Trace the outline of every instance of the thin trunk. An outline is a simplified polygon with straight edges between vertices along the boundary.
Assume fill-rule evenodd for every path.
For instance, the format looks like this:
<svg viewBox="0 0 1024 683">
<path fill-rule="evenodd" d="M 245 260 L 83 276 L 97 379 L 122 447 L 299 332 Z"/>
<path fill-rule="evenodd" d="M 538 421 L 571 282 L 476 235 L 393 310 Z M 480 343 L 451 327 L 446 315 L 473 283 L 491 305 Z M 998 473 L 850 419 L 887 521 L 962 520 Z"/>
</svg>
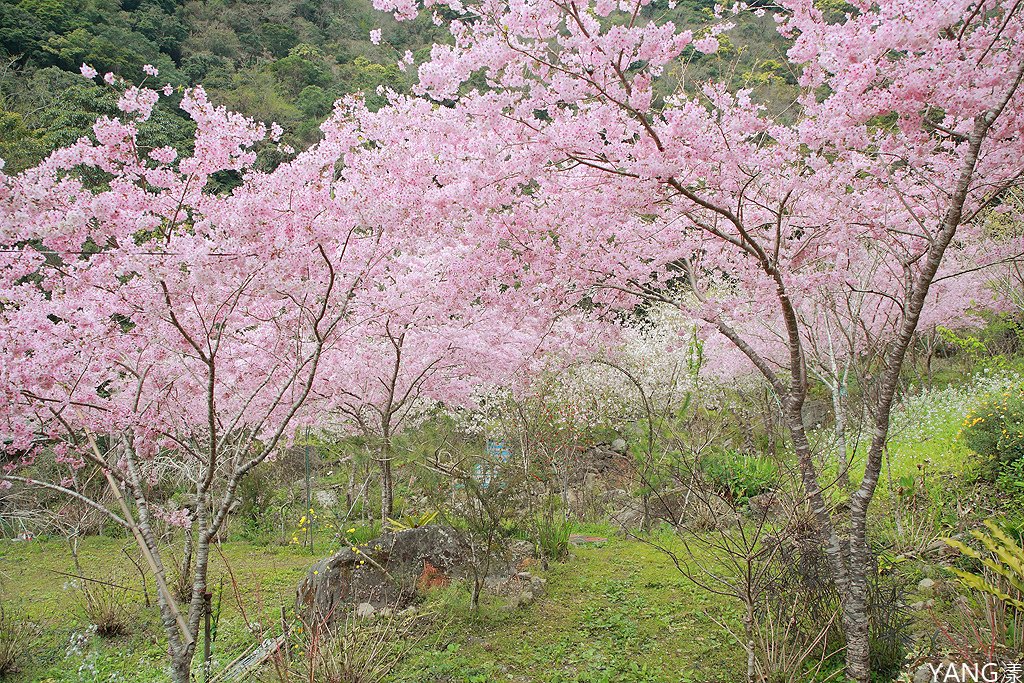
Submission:
<svg viewBox="0 0 1024 683">
<path fill-rule="evenodd" d="M 171 670 L 173 683 L 189 683 L 189 671 L 192 654 L 195 644 L 195 629 L 188 632 L 193 642 L 189 643 L 184 642 L 175 613 L 177 606 L 169 604 L 174 598 L 169 591 L 158 591 L 158 602 L 161 614 L 161 620 L 168 638 L 168 647 L 171 657 Z M 153 561 L 153 565 L 157 580 L 166 585 L 166 573 L 151 522 L 144 486 L 133 455 L 129 451 L 124 459 L 128 476 L 127 483 L 135 500 L 138 517 L 136 525 Z"/>
<path fill-rule="evenodd" d="M 747 671 L 747 683 L 756 683 L 757 677 L 756 655 L 754 631 L 754 605 L 747 599 L 746 612 L 744 619 L 744 634 L 746 639 Z"/>
<path fill-rule="evenodd" d="M 835 420 L 835 429 L 837 441 L 837 462 L 838 472 L 837 483 L 846 490 L 850 487 L 849 470 L 849 460 L 846 435 L 846 416 L 843 395 L 845 391 L 850 365 L 852 360 L 848 355 L 844 372 L 840 374 L 836 360 L 836 353 L 829 319 L 827 317 L 825 323 L 829 352 L 828 356 L 831 368 L 831 378 L 825 382 L 830 390 Z"/>
<path fill-rule="evenodd" d="M 392 462 L 390 442 L 389 438 L 385 437 L 382 443 L 380 454 L 381 500 L 381 517 L 382 523 L 393 516 L 394 491 L 393 484 Z"/>
<path fill-rule="evenodd" d="M 850 488 L 849 467 L 849 457 L 846 433 L 846 418 L 844 402 L 842 396 L 843 387 L 838 381 L 830 387 L 830 390 L 835 418 L 835 428 L 837 443 L 837 451 L 838 483 L 845 489 Z"/>
</svg>

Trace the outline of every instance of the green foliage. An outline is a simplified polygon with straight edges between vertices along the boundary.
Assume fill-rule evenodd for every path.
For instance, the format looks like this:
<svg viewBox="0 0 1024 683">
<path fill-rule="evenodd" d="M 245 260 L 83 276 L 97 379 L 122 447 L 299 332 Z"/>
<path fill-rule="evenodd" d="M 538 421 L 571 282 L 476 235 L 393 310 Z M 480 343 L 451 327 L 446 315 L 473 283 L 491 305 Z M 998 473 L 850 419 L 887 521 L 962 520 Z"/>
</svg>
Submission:
<svg viewBox="0 0 1024 683">
<path fill-rule="evenodd" d="M 289 50 L 297 44 L 299 40 L 298 35 L 294 28 L 277 23 L 272 22 L 262 25 L 259 30 L 262 40 L 263 45 L 270 53 L 279 58 L 287 55 Z"/>
<path fill-rule="evenodd" d="M 1000 491 L 1018 500 L 1024 499 L 1024 458 L 1020 458 L 1004 466 L 997 479 L 996 484 Z"/>
<path fill-rule="evenodd" d="M 323 86 L 329 83 L 329 75 L 323 65 L 291 53 L 291 55 L 271 63 L 270 68 L 280 88 L 288 95 L 295 96 L 304 88 L 310 85 Z"/>
<path fill-rule="evenodd" d="M 761 456 L 751 455 L 734 450 L 723 450 L 710 453 L 701 460 L 700 467 L 704 475 L 720 494 L 738 503 L 744 503 L 752 497 L 769 490 L 777 480 L 778 473 L 776 465 L 769 459 Z"/>
<path fill-rule="evenodd" d="M 976 529 L 971 532 L 972 536 L 982 544 L 984 550 L 978 550 L 954 539 L 945 539 L 946 543 L 966 556 L 979 562 L 989 573 L 977 573 L 954 567 L 949 568 L 966 587 L 993 597 L 1018 611 L 1024 611 L 1024 549 L 991 520 L 985 520 L 988 533 Z"/>
<path fill-rule="evenodd" d="M 324 89 L 316 85 L 309 85 L 302 89 L 296 99 L 295 105 L 306 119 L 317 119 L 326 116 L 331 110 L 334 100 Z"/>
<path fill-rule="evenodd" d="M 370 541 L 377 538 L 381 535 L 381 526 L 379 522 L 373 522 L 375 523 L 352 526 L 345 530 L 346 534 L 347 543 L 358 546 L 367 544 Z"/>
<path fill-rule="evenodd" d="M 537 530 L 537 547 L 541 556 L 549 560 L 558 561 L 565 559 L 569 553 L 569 541 L 573 528 L 572 522 L 565 520 L 540 521 Z"/>
<path fill-rule="evenodd" d="M 1024 455 L 1024 384 L 1019 384 L 984 400 L 967 415 L 963 423 L 961 435 L 966 445 L 973 451 L 998 466 L 1005 466 L 1020 460 Z"/>
<path fill-rule="evenodd" d="M 424 527 L 430 524 L 437 518 L 439 513 L 435 511 L 420 514 L 406 513 L 397 519 L 387 518 L 389 529 L 393 531 L 400 531 Z"/>
</svg>

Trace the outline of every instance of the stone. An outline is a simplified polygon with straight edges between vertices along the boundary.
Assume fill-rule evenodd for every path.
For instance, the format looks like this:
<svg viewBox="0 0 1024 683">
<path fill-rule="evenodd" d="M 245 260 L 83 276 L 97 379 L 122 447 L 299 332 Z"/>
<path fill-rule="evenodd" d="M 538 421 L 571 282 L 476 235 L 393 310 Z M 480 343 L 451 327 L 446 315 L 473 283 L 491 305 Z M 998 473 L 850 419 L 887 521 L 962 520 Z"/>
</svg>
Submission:
<svg viewBox="0 0 1024 683">
<path fill-rule="evenodd" d="M 422 592 L 448 584 L 454 579 L 469 578 L 472 573 L 471 554 L 466 540 L 459 531 L 443 525 L 433 524 L 422 527 L 390 532 L 356 548 L 347 547 L 313 565 L 297 588 L 296 601 L 298 613 L 307 623 L 333 625 L 348 611 L 365 602 L 379 613 L 387 608 L 400 612 L 410 605 Z M 515 578 L 513 586 L 507 586 L 510 577 L 525 569 L 533 550 L 532 543 L 519 543 L 498 552 L 490 564 L 495 576 L 485 578 L 485 588 L 501 592 L 529 587 L 537 596 L 536 577 L 525 571 L 527 578 Z"/>
<path fill-rule="evenodd" d="M 451 580 L 445 573 L 436 567 L 429 561 L 429 560 L 423 559 L 423 569 L 416 583 L 417 590 L 424 592 L 433 588 L 442 587 L 449 585 Z"/>
<path fill-rule="evenodd" d="M 355 609 L 355 615 L 360 618 L 366 618 L 371 617 L 375 614 L 377 610 L 372 604 L 365 602 L 360 602 Z"/>
<path fill-rule="evenodd" d="M 635 501 L 631 495 L 626 490 L 619 488 L 606 490 L 601 496 L 601 501 L 603 505 L 617 509 L 631 505 L 634 507 L 639 507 L 639 502 Z"/>
<path fill-rule="evenodd" d="M 626 531 L 633 531 L 638 529 L 642 523 L 643 517 L 642 512 L 631 507 L 626 507 L 612 514 L 610 518 L 612 522 Z"/>
<path fill-rule="evenodd" d="M 913 678 L 913 683 L 932 683 L 934 675 L 933 670 L 927 665 L 921 665 L 915 672 Z"/>
<path fill-rule="evenodd" d="M 488 591 L 494 593 L 498 593 L 502 592 L 508 581 L 507 578 L 495 576 L 486 576 L 483 583 L 483 588 Z"/>
<path fill-rule="evenodd" d="M 574 546 L 581 546 L 606 543 L 609 540 L 605 537 L 577 534 L 572 534 L 569 538 L 569 543 Z"/>
<path fill-rule="evenodd" d="M 936 580 L 929 578 L 924 578 L 919 581 L 917 588 L 920 592 L 928 594 L 932 593 L 936 585 Z"/>
<path fill-rule="evenodd" d="M 374 540 L 355 548 L 347 547 L 313 565 L 298 586 L 296 600 L 299 613 L 309 623 L 335 623 L 347 608 L 364 602 L 377 609 L 385 607 L 403 609 L 416 598 L 418 584 L 429 573 L 426 582 L 431 586 L 440 585 L 452 576 L 465 576 L 468 565 L 468 550 L 464 540 L 456 530 L 440 525 L 429 526 L 386 533 Z"/>
<path fill-rule="evenodd" d="M 527 590 L 513 596 L 508 604 L 511 609 L 518 609 L 531 605 L 535 600 L 535 596 L 531 591 Z"/>
<path fill-rule="evenodd" d="M 616 438 L 611 442 L 610 446 L 611 450 L 615 452 L 620 454 L 625 453 L 627 448 L 627 444 L 625 440 L 621 438 Z"/>
<path fill-rule="evenodd" d="M 737 528 L 741 523 L 741 519 L 739 515 L 731 511 L 720 515 L 714 520 L 714 526 L 713 528 L 719 531 L 728 531 Z"/>
</svg>

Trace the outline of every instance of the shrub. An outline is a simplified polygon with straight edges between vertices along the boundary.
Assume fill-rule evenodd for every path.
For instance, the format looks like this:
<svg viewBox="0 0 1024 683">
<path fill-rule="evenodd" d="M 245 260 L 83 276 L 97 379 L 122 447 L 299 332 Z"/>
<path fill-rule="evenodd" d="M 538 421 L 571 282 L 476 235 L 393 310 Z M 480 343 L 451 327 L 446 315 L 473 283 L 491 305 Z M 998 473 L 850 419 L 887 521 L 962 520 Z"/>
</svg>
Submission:
<svg viewBox="0 0 1024 683">
<path fill-rule="evenodd" d="M 6 606 L 0 603 L 0 678 L 10 673 L 18 671 L 18 663 L 24 656 L 33 643 L 38 632 L 35 626 L 28 621 L 20 611 L 10 606 Z"/>
<path fill-rule="evenodd" d="M 95 626 L 97 634 L 103 637 L 113 637 L 123 635 L 130 631 L 132 616 L 127 595 L 129 589 L 123 586 L 116 576 L 109 579 L 97 580 L 84 578 L 80 580 L 80 600 L 82 608 L 89 623 Z"/>
<path fill-rule="evenodd" d="M 777 468 L 771 460 L 760 456 L 750 455 L 733 450 L 726 450 L 713 453 L 702 459 L 700 466 L 703 474 L 720 495 L 738 503 L 744 503 L 752 497 L 769 490 L 777 479 Z"/>
<path fill-rule="evenodd" d="M 381 535 L 382 531 L 382 525 L 377 521 L 367 524 L 365 523 L 357 524 L 353 522 L 352 525 L 340 531 L 344 531 L 343 542 L 349 545 L 360 545 L 368 543 Z"/>
<path fill-rule="evenodd" d="M 298 632 L 300 640 L 291 647 L 301 655 L 293 660 L 293 665 L 282 679 L 318 683 L 377 683 L 389 676 L 397 665 L 422 638 L 425 631 L 418 626 L 424 615 L 406 616 L 393 609 L 387 609 L 377 616 L 369 618 L 359 618 L 351 610 L 339 625 L 331 629 L 322 624 L 305 624 Z"/>
<path fill-rule="evenodd" d="M 420 514 L 412 513 L 404 513 L 400 518 L 388 518 L 387 522 L 390 531 L 401 531 L 424 527 L 430 524 L 437 518 L 439 513 L 435 511 Z"/>
<path fill-rule="evenodd" d="M 1024 384 L 1018 384 L 998 394 L 992 395 L 984 400 L 967 415 L 963 423 L 961 435 L 968 448 L 987 459 L 993 464 L 1001 466 L 1018 461 L 1024 456 Z"/>
<path fill-rule="evenodd" d="M 869 635 L 871 670 L 881 680 L 893 680 L 902 668 L 912 640 L 911 629 L 913 622 L 906 600 L 906 590 L 899 581 L 884 578 L 880 572 L 873 572 L 869 578 Z"/>
<path fill-rule="evenodd" d="M 538 524 L 537 539 L 538 551 L 543 558 L 556 561 L 566 558 L 569 552 L 569 543 L 572 530 L 572 524 L 569 520 L 563 521 L 551 520 L 553 521 L 542 521 Z"/>
<path fill-rule="evenodd" d="M 1003 466 L 996 483 L 999 490 L 1006 494 L 1016 498 L 1024 498 L 1024 458 L 1020 458 Z"/>
</svg>

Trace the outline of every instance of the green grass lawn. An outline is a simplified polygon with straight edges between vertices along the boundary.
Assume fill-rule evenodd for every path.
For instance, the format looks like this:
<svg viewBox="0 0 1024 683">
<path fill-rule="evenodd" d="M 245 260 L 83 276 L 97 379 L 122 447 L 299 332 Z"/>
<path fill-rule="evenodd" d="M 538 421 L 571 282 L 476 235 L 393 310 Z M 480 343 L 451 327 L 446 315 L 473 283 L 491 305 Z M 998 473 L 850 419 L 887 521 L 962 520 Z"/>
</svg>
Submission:
<svg viewBox="0 0 1024 683">
<path fill-rule="evenodd" d="M 465 607 L 466 600 L 456 600 L 446 638 L 418 650 L 395 675 L 395 681 L 492 683 L 502 681 L 531 681 L 549 683 L 657 682 L 666 681 L 735 681 L 743 678 L 745 661 L 740 648 L 708 615 L 738 625 L 737 605 L 708 593 L 680 575 L 665 554 L 636 540 L 610 540 L 606 545 L 576 548 L 570 561 L 554 565 L 546 575 L 549 587 L 543 600 L 525 609 L 509 610 L 499 598 L 491 598 L 473 618 Z M 452 597 L 440 594 L 433 599 L 450 603 Z"/>
<path fill-rule="evenodd" d="M 443 628 L 420 641 L 389 680 L 404 683 L 494 683 L 502 681 L 553 683 L 731 682 L 742 679 L 746 667 L 742 650 L 717 622 L 739 626 L 739 602 L 710 594 L 681 575 L 667 555 L 640 540 L 620 538 L 608 527 L 582 530 L 610 538 L 604 544 L 574 548 L 571 557 L 542 574 L 548 581 L 544 597 L 528 607 L 511 609 L 503 597 L 486 595 L 479 613 L 470 612 L 468 590 L 463 584 L 433 591 L 423 608 L 442 616 Z M 127 586 L 134 624 L 130 633 L 109 640 L 89 633 L 79 590 L 70 576 L 75 570 L 67 543 L 54 539 L 25 542 L 0 541 L 0 598 L 5 606 L 21 609 L 41 632 L 21 672 L 8 679 L 14 682 L 166 681 L 164 638 L 155 607 L 145 607 L 142 578 L 128 557 L 139 555 L 130 539 L 91 537 L 82 540 L 78 554 L 85 575 Z M 211 582 L 221 613 L 214 650 L 215 671 L 254 647 L 262 638 L 280 633 L 282 606 L 291 616 L 296 585 L 314 559 L 329 555 L 334 549 L 324 537 L 313 554 L 301 546 L 258 545 L 238 540 L 225 543 L 211 561 Z M 986 383 L 974 380 L 906 402 L 895 422 L 875 511 L 885 521 L 891 503 L 890 484 L 921 475 L 921 463 L 933 474 L 962 472 L 973 460 L 958 435 L 965 413 L 985 393 Z M 150 601 L 155 593 L 151 578 L 147 577 Z M 877 537 L 886 537 L 886 528 L 874 530 Z"/>
<path fill-rule="evenodd" d="M 726 599 L 709 595 L 679 574 L 667 556 L 642 542 L 613 538 L 604 544 L 573 549 L 571 558 L 543 573 L 548 582 L 546 596 L 530 606 L 511 610 L 502 597 L 486 595 L 479 614 L 469 612 L 467 587 L 459 585 L 433 592 L 424 607 L 445 613 L 446 628 L 422 641 L 390 679 L 410 683 L 526 681 L 565 683 L 692 681 L 720 682 L 740 680 L 745 662 L 740 649 L 709 616 L 737 624 L 736 606 Z M 163 637 L 154 608 L 145 608 L 141 592 L 130 593 L 136 622 L 132 633 L 109 640 L 90 635 L 79 649 L 70 646 L 73 635 L 86 633 L 86 620 L 80 605 L 80 593 L 70 578 L 57 573 L 75 571 L 67 545 L 59 540 L 19 543 L 3 541 L 0 547 L 0 589 L 5 604 L 19 604 L 43 631 L 30 658 L 11 681 L 117 681 L 134 682 L 165 681 Z M 239 587 L 237 599 L 222 559 L 213 560 L 214 594 L 225 576 L 221 618 L 215 649 L 215 662 L 223 666 L 261 639 L 246 628 L 238 601 L 249 619 L 279 633 L 280 605 L 292 606 L 295 586 L 311 561 L 308 551 L 295 547 L 261 547 L 234 541 L 222 547 Z M 123 550 L 134 551 L 129 540 L 92 537 L 81 542 L 79 554 L 85 574 L 139 589 L 142 581 Z"/>
<path fill-rule="evenodd" d="M 88 634 L 81 594 L 73 578 L 65 575 L 76 572 L 68 545 L 60 540 L 22 542 L 0 541 L 0 595 L 5 605 L 19 607 L 42 631 L 30 658 L 22 665 L 23 671 L 9 679 L 13 681 L 81 682 L 86 681 L 162 682 L 168 679 L 164 672 L 166 647 L 155 607 L 146 608 L 141 576 L 123 549 L 137 558 L 138 552 L 130 539 L 88 537 L 79 544 L 79 557 L 84 575 L 131 589 L 124 594 L 134 616 L 132 632 L 109 640 Z M 221 595 L 222 615 L 215 648 L 215 661 L 225 664 L 258 642 L 245 623 L 279 624 L 281 604 L 292 606 L 296 584 L 312 561 L 308 551 L 295 547 L 258 547 L 242 542 L 224 544 L 222 549 L 240 589 L 236 592 L 224 562 L 216 555 L 210 564 L 215 597 Z M 154 600 L 154 582 L 147 576 L 149 599 Z M 77 647 L 71 641 L 85 635 Z"/>
</svg>

